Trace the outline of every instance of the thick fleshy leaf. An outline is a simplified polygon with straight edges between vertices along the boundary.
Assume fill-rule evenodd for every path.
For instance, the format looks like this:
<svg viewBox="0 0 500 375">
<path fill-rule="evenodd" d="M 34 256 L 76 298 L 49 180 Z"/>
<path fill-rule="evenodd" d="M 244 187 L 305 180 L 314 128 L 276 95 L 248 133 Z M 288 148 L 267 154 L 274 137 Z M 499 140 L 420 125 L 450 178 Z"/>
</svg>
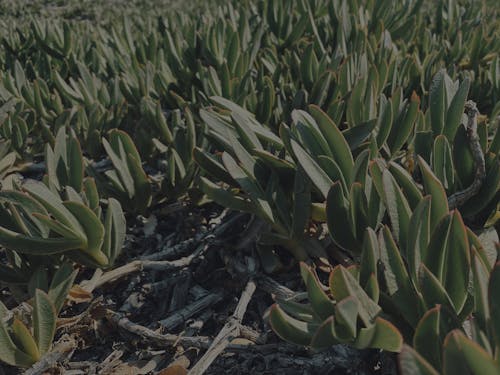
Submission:
<svg viewBox="0 0 500 375">
<path fill-rule="evenodd" d="M 310 303 L 316 315 L 322 319 L 326 319 L 334 313 L 335 304 L 333 302 L 328 296 L 325 291 L 323 287 L 314 273 L 305 263 L 301 262 L 300 264 L 301 272 L 303 278 L 305 282 Z"/>
<path fill-rule="evenodd" d="M 101 249 L 104 237 L 104 226 L 94 213 L 94 212 L 84 205 L 76 202 L 64 201 L 64 206 L 70 210 L 75 217 L 78 217 L 79 221 L 84 229 L 87 240 L 86 246 L 83 250 L 93 257 L 94 257 L 97 262 L 102 262 L 103 266 L 107 265 L 109 261 L 106 256 L 102 253 Z"/>
<path fill-rule="evenodd" d="M 47 255 L 61 253 L 73 249 L 79 249 L 85 244 L 80 238 L 52 238 L 30 237 L 14 232 L 0 226 L 0 243 L 6 248 L 17 251 L 21 253 L 39 255 Z"/>
<path fill-rule="evenodd" d="M 349 201 L 350 201 L 350 215 L 349 217 L 352 230 L 356 238 L 361 238 L 368 225 L 367 220 L 367 202 L 363 186 L 360 183 L 356 182 L 351 185 Z"/>
<path fill-rule="evenodd" d="M 120 253 L 122 249 L 126 234 L 126 219 L 120 204 L 115 198 L 108 198 L 108 207 L 104 224 L 105 232 L 103 240 L 102 250 L 107 257 L 110 265 L 112 265 Z"/>
<path fill-rule="evenodd" d="M 409 172 L 400 165 L 396 163 L 391 161 L 389 164 L 389 171 L 392 175 L 406 198 L 411 209 L 415 209 L 418 204 L 422 198 L 422 194 L 418 188 Z"/>
<path fill-rule="evenodd" d="M 312 348 L 318 349 L 329 348 L 342 342 L 336 337 L 336 333 L 334 330 L 335 319 L 334 316 L 330 316 L 329 318 L 322 322 L 322 323 L 315 332 L 310 344 Z"/>
<path fill-rule="evenodd" d="M 488 287 L 488 295 L 489 305 L 491 317 L 491 324 L 496 342 L 497 347 L 500 347 L 500 302 L 498 298 L 498 293 L 500 286 L 500 262 L 497 262 L 494 267 L 491 273 L 489 282 Z"/>
<path fill-rule="evenodd" d="M 236 195 L 230 191 L 212 182 L 204 177 L 200 177 L 199 186 L 202 191 L 211 199 L 223 206 L 229 208 L 233 210 L 245 212 L 256 212 L 256 207 L 248 200 Z"/>
<path fill-rule="evenodd" d="M 467 76 L 462 82 L 459 87 L 453 98 L 447 111 L 446 118 L 445 127 L 444 125 L 443 133 L 447 138 L 450 143 L 454 140 L 457 128 L 460 126 L 462 117 L 464 110 L 465 101 L 466 101 L 470 86 L 470 80 Z"/>
<path fill-rule="evenodd" d="M 403 114 L 396 118 L 401 121 L 392 125 L 391 131 L 387 140 L 391 153 L 392 155 L 399 150 L 405 143 L 409 137 L 412 132 L 413 128 L 417 115 L 420 103 L 420 98 L 413 91 L 410 102 L 406 107 Z"/>
<path fill-rule="evenodd" d="M 463 205 L 460 209 L 464 217 L 470 217 L 479 213 L 498 196 L 498 192 L 500 189 L 500 155 L 493 156 L 489 154 L 490 158 L 491 167 L 488 168 L 488 161 L 487 164 L 487 173 L 480 190 Z M 484 158 L 487 159 L 488 155 Z"/>
<path fill-rule="evenodd" d="M 441 356 L 441 343 L 439 339 L 440 327 L 440 307 L 439 305 L 426 312 L 417 325 L 413 339 L 413 347 L 432 365 L 436 368 L 440 368 Z"/>
<path fill-rule="evenodd" d="M 264 217 L 269 222 L 274 222 L 272 210 L 268 202 L 264 198 L 264 193 L 258 185 L 256 181 L 251 178 L 244 169 L 240 167 L 232 156 L 225 152 L 222 157 L 223 164 L 231 176 L 249 196 Z"/>
<path fill-rule="evenodd" d="M 385 169 L 382 175 L 384 191 L 384 201 L 391 220 L 392 229 L 396 238 L 397 238 L 398 242 L 402 247 L 406 245 L 408 234 L 411 211 L 407 200 L 393 177 L 387 169 Z"/>
<path fill-rule="evenodd" d="M 380 260 L 383 265 L 384 271 L 382 275 L 384 279 L 387 290 L 393 302 L 399 309 L 402 315 L 411 325 L 415 326 L 421 313 L 420 308 L 421 303 L 420 298 L 416 292 L 414 285 L 410 278 L 404 262 L 388 227 L 386 225 L 379 233 L 379 238 Z"/>
<path fill-rule="evenodd" d="M 66 299 L 68 293 L 72 286 L 78 272 L 78 270 L 73 270 L 73 267 L 68 263 L 64 263 L 56 272 L 53 277 L 49 286 L 48 295 L 53 303 L 57 315 L 61 309 Z"/>
<path fill-rule="evenodd" d="M 349 175 L 350 176 L 354 163 L 352 155 L 348 144 L 341 132 L 331 118 L 316 105 L 309 105 L 309 111 L 316 121 L 323 135 L 328 143 L 331 152 L 332 152 L 334 159 L 339 166 L 347 180 L 350 181 Z"/>
<path fill-rule="evenodd" d="M 443 375 L 449 375 L 462 373 L 464 369 L 470 369 L 471 373 L 475 375 L 497 375 L 500 371 L 500 367 L 495 361 L 484 349 L 475 342 L 466 337 L 460 330 L 454 330 L 446 337 L 444 345 L 444 352 Z"/>
<path fill-rule="evenodd" d="M 376 234 L 373 229 L 367 228 L 364 235 L 362 252 L 361 256 L 360 267 L 359 281 L 362 286 L 367 284 L 372 274 L 373 275 L 377 275 L 377 264 L 379 256 L 379 248 Z"/>
<path fill-rule="evenodd" d="M 422 263 L 419 272 L 419 281 L 420 291 L 423 297 L 427 309 L 433 308 L 437 305 L 443 305 L 447 307 L 451 310 L 454 310 L 453 304 L 449 297 L 444 288 L 437 277 Z"/>
<path fill-rule="evenodd" d="M 431 364 L 426 361 L 420 354 L 411 347 L 405 344 L 398 358 L 399 360 L 399 366 L 401 370 L 403 375 L 439 375 L 439 372 L 433 368 Z"/>
<path fill-rule="evenodd" d="M 456 312 L 460 312 L 466 300 L 469 281 L 470 259 L 470 252 L 468 238 L 464 224 L 458 211 L 454 212 L 442 219 L 434 231 L 425 254 L 422 259 L 427 268 L 435 275 L 442 285 L 453 302 Z"/>
<path fill-rule="evenodd" d="M 32 358 L 34 362 L 38 361 L 40 358 L 40 353 L 31 333 L 27 327 L 19 319 L 15 318 L 12 325 L 12 333 L 13 337 L 17 344 L 20 350 L 27 354 Z"/>
<path fill-rule="evenodd" d="M 454 305 L 457 312 L 461 311 L 467 299 L 470 274 L 471 258 L 468 238 L 465 225 L 459 212 L 455 210 L 452 214 L 446 252 L 446 257 L 444 267 L 444 286 Z"/>
<path fill-rule="evenodd" d="M 443 135 L 438 135 L 435 139 L 433 150 L 433 159 L 432 164 L 433 170 L 436 176 L 441 182 L 444 188 L 449 191 L 453 189 L 455 183 L 454 178 L 454 167 L 452 157 L 451 148 L 446 137 Z"/>
<path fill-rule="evenodd" d="M 374 323 L 375 319 L 381 311 L 380 307 L 372 300 L 369 297 L 361 287 L 358 282 L 348 270 L 341 266 L 336 266 L 330 275 L 329 283 L 332 294 L 336 301 L 340 301 L 350 296 L 355 297 L 358 302 L 359 310 L 359 315 L 365 326 L 369 326 Z"/>
<path fill-rule="evenodd" d="M 213 156 L 207 153 L 200 148 L 196 147 L 193 151 L 193 158 L 202 169 L 210 175 L 219 180 L 227 183 L 234 186 L 235 182 L 222 164 Z"/>
<path fill-rule="evenodd" d="M 4 362 L 13 366 L 29 367 L 37 360 L 30 356 L 18 348 L 13 341 L 5 324 L 4 321 L 8 312 L 8 310 L 0 300 L 0 360 Z"/>
<path fill-rule="evenodd" d="M 475 317 L 481 327 L 486 327 L 488 322 L 490 321 L 490 311 L 489 292 L 488 288 L 490 272 L 487 265 L 485 264 L 483 260 L 477 253 L 476 249 L 473 247 L 472 269 L 474 286 L 474 301 Z"/>
<path fill-rule="evenodd" d="M 325 199 L 328 195 L 328 192 L 333 183 L 329 176 L 325 172 L 311 156 L 295 141 L 291 139 L 291 146 L 295 155 L 295 156 L 305 172 L 308 175 L 312 182 L 316 187 L 322 194 Z"/>
<path fill-rule="evenodd" d="M 343 341 L 350 341 L 356 338 L 357 330 L 357 322 L 359 306 L 358 305 L 358 301 L 353 295 L 337 302 L 335 306 L 335 311 L 334 318 L 335 316 L 336 335 Z"/>
<path fill-rule="evenodd" d="M 422 174 L 425 192 L 431 196 L 431 227 L 435 228 L 437 224 L 449 211 L 447 197 L 445 190 L 437 177 L 432 172 L 428 164 L 419 155 L 418 161 Z"/>
<path fill-rule="evenodd" d="M 45 354 L 50 349 L 55 332 L 57 316 L 54 306 L 49 296 L 44 292 L 39 289 L 36 289 L 33 305 L 33 323 L 34 337 L 41 355 Z"/>
<path fill-rule="evenodd" d="M 273 305 L 270 310 L 269 319 L 272 329 L 284 340 L 295 344 L 304 345 L 309 345 L 312 339 L 313 335 L 310 330 L 310 326 L 308 323 L 297 320 L 285 314 L 278 305 Z"/>
<path fill-rule="evenodd" d="M 445 70 L 441 69 L 433 78 L 429 91 L 429 106 L 431 125 L 432 130 L 435 136 L 441 134 L 444 128 L 447 109 L 446 100 L 445 75 L 447 75 Z"/>
<path fill-rule="evenodd" d="M 370 348 L 376 348 L 392 352 L 400 352 L 402 348 L 403 344 L 403 338 L 401 334 L 397 328 L 393 324 L 386 320 L 378 316 L 375 321 L 375 332 L 370 343 Z"/>
<path fill-rule="evenodd" d="M 35 181 L 30 181 L 23 185 L 23 189 L 27 191 L 30 195 L 39 201 L 53 217 L 62 223 L 71 228 L 80 234 L 83 239 L 85 234 L 83 229 L 78 221 L 62 203 L 59 197 L 49 190 L 43 183 Z"/>
<path fill-rule="evenodd" d="M 393 112 L 392 103 L 390 100 L 386 100 L 385 106 L 383 108 L 380 112 L 381 112 L 377 121 L 376 127 L 377 131 L 376 139 L 378 147 L 382 148 L 390 133 L 393 122 Z"/>
<path fill-rule="evenodd" d="M 293 203 L 291 237 L 300 239 L 304 234 L 304 232 L 310 219 L 311 205 L 311 183 L 306 177 L 303 171 L 297 170 L 294 180 Z"/>
<path fill-rule="evenodd" d="M 405 249 L 406 249 L 404 255 L 408 264 L 410 274 L 413 280 L 416 280 L 419 266 L 429 244 L 431 233 L 430 220 L 431 196 L 425 196 L 415 209 L 410 219 L 408 239 Z"/>
<path fill-rule="evenodd" d="M 348 203 L 344 196 L 340 182 L 335 182 L 328 193 L 326 209 L 327 221 L 329 232 L 334 242 L 339 246 L 349 251 L 357 252 L 362 251 L 353 235 L 352 230 L 349 224 L 349 208 Z"/>
</svg>

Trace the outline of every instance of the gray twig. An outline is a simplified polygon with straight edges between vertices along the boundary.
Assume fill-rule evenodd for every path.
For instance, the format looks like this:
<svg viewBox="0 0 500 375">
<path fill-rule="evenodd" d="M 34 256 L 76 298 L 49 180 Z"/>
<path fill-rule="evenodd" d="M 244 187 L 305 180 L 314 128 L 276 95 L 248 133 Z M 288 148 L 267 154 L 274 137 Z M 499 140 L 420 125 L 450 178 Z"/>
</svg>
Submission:
<svg viewBox="0 0 500 375">
<path fill-rule="evenodd" d="M 465 110 L 468 120 L 466 128 L 467 130 L 467 134 L 473 157 L 475 166 L 475 172 L 474 179 L 471 185 L 465 189 L 454 194 L 449 197 L 448 200 L 449 210 L 454 209 L 462 205 L 479 192 L 486 175 L 485 168 L 485 162 L 483 153 L 481 147 L 479 137 L 477 133 L 477 118 L 478 110 L 475 103 L 472 101 L 467 101 L 465 105 Z"/>
<path fill-rule="evenodd" d="M 170 330 L 178 326 L 184 322 L 189 318 L 197 314 L 202 311 L 206 308 L 213 305 L 218 302 L 222 300 L 223 294 L 219 291 L 209 294 L 197 300 L 174 313 L 167 318 L 162 320 L 159 322 L 165 329 Z"/>
<path fill-rule="evenodd" d="M 62 361 L 70 356 L 77 345 L 74 339 L 70 339 L 66 335 L 63 340 L 56 344 L 53 350 L 42 357 L 39 361 L 32 365 L 32 367 L 25 371 L 24 375 L 41 375 L 45 373 L 49 369 L 54 367 L 58 362 Z"/>
<path fill-rule="evenodd" d="M 106 316 L 107 319 L 121 329 L 129 333 L 137 336 L 145 342 L 152 345 L 165 346 L 181 345 L 186 347 L 190 347 L 202 349 L 208 349 L 212 344 L 214 340 L 206 336 L 198 336 L 194 337 L 177 335 L 168 333 L 162 334 L 146 327 L 132 322 L 122 314 L 107 309 Z M 254 345 L 229 344 L 227 349 L 233 351 L 242 351 L 255 350 L 267 353 L 275 351 L 279 348 L 288 347 L 286 343 L 278 344 Z"/>
<path fill-rule="evenodd" d="M 256 285 L 254 281 L 250 280 L 243 291 L 238 304 L 232 316 L 221 330 L 210 346 L 206 353 L 203 356 L 193 367 L 189 372 L 190 375 L 199 375 L 203 374 L 217 357 L 221 353 L 223 352 L 233 339 L 239 336 L 241 331 L 241 323 L 250 301 L 256 289 Z"/>
</svg>

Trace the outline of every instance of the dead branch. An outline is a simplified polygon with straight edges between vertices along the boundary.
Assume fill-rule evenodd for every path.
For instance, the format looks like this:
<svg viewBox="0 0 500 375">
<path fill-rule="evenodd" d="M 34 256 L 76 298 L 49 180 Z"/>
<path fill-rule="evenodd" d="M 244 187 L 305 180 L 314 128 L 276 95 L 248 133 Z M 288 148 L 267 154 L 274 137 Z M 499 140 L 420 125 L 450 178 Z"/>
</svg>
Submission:
<svg viewBox="0 0 500 375">
<path fill-rule="evenodd" d="M 199 361 L 194 366 L 189 372 L 190 375 L 199 375 L 203 374 L 217 357 L 221 353 L 225 350 L 232 340 L 240 335 L 241 327 L 241 323 L 250 301 L 256 289 L 256 283 L 251 279 L 247 284 L 241 296 L 238 304 L 232 316 L 218 334 L 207 351 Z"/>
</svg>

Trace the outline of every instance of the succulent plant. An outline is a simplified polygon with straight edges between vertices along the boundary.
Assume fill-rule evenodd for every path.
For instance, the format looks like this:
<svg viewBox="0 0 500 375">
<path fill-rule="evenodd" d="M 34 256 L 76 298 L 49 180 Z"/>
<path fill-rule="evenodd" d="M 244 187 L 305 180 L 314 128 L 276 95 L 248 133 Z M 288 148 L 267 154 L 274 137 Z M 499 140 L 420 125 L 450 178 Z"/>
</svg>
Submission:
<svg viewBox="0 0 500 375">
<path fill-rule="evenodd" d="M 0 198 L 3 204 L 2 208 L 6 222 L 0 229 L 0 244 L 10 250 L 23 254 L 42 256 L 64 254 L 81 262 L 96 267 L 110 267 L 120 251 L 124 240 L 125 224 L 123 213 L 120 204 L 111 197 L 108 201 L 108 206 L 104 220 L 83 201 L 82 197 L 68 187 L 66 189 L 69 193 L 65 201 L 40 182 L 33 181 L 23 184 L 22 191 L 16 190 L 10 191 L 6 190 L 0 191 Z"/>
</svg>

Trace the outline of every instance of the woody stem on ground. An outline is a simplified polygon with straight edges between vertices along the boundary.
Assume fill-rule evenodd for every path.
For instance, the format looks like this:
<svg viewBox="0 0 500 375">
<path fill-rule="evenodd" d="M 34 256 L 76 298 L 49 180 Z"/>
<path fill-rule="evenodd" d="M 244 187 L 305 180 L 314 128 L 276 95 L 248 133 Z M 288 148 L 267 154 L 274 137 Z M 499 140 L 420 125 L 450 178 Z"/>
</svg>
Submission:
<svg viewBox="0 0 500 375">
<path fill-rule="evenodd" d="M 249 280 L 242 294 L 234 312 L 227 322 L 216 337 L 205 354 L 203 356 L 193 367 L 189 372 L 190 375 L 199 375 L 203 374 L 217 357 L 229 345 L 232 340 L 240 335 L 241 329 L 241 324 L 249 303 L 256 289 L 256 285 L 253 280 Z"/>
</svg>

